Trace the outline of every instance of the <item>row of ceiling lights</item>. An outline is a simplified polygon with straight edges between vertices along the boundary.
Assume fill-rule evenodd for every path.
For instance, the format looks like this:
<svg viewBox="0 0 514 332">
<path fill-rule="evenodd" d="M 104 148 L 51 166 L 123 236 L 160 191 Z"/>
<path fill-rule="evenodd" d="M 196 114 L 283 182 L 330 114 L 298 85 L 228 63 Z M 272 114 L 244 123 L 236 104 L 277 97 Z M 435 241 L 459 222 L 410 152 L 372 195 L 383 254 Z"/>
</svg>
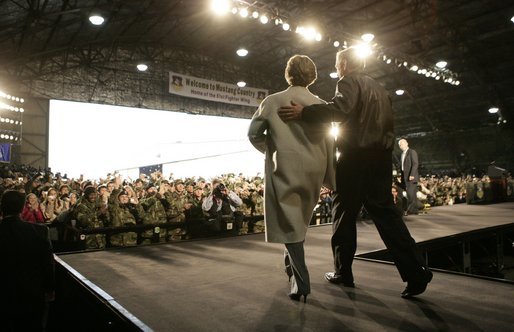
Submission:
<svg viewBox="0 0 514 332">
<path fill-rule="evenodd" d="M 249 5 L 242 1 L 237 0 L 236 3 L 245 5 L 245 7 L 239 8 L 234 6 L 230 9 L 230 1 L 226 0 L 213 0 L 211 6 L 214 11 L 219 14 L 224 14 L 230 11 L 233 14 L 239 14 L 242 18 L 251 17 L 258 20 L 263 24 L 267 24 L 270 19 L 266 13 L 260 13 L 254 9 L 250 15 L 249 9 Z M 436 70 L 431 70 L 423 68 L 417 65 L 411 65 L 409 69 L 414 72 L 438 80 L 442 78 L 444 82 L 454 85 L 460 85 L 460 81 L 450 77 L 446 77 Z M 374 39 L 374 35 L 370 33 L 366 33 L 361 36 L 363 42 L 354 46 L 357 55 L 364 58 L 372 54 L 370 43 Z M 298 26 L 294 31 L 308 40 L 312 40 L 321 41 L 323 36 L 312 27 L 308 27 Z M 94 25 L 102 25 L 105 21 L 105 17 L 95 14 L 89 17 L 89 21 Z M 274 21 L 275 25 L 281 25 L 284 31 L 291 31 L 291 25 L 282 19 L 277 17 Z M 440 70 L 444 70 L 447 65 L 446 61 L 442 60 L 436 63 L 435 67 Z M 239 48 L 236 52 L 238 56 L 244 57 L 248 55 L 249 51 L 243 48 Z M 142 72 L 148 70 L 148 65 L 144 63 L 140 63 L 135 67 Z M 393 59 L 382 54 L 382 60 L 387 64 L 393 63 Z M 406 67 L 410 64 L 406 61 L 401 61 L 394 59 L 395 64 Z M 333 40 L 333 46 L 337 48 L 342 44 L 337 40 Z M 402 89 L 397 89 L 396 94 L 400 96 L 406 92 Z M 499 112 L 497 107 L 492 107 L 488 112 L 493 113 Z M 240 81 L 236 84 L 240 87 L 246 86 L 245 81 Z M 336 72 L 331 72 L 330 77 L 334 79 L 338 77 Z M 342 47 L 347 48 L 347 43 L 345 40 Z M 514 24 L 514 16 L 510 19 Z"/>
<path fill-rule="evenodd" d="M 266 24 L 270 21 L 268 14 L 261 7 L 260 14 L 257 7 L 258 1 L 249 4 L 244 1 L 236 0 L 211 0 L 211 7 L 214 12 L 219 15 L 226 14 L 230 12 L 235 15 L 238 14 L 243 18 L 250 17 L 255 19 L 259 19 L 261 23 Z M 432 68 L 429 66 L 419 66 L 397 58 L 388 57 L 381 52 L 377 59 L 381 59 L 387 64 L 395 63 L 399 67 L 403 66 L 408 67 L 412 71 L 429 78 L 442 81 L 454 85 L 459 85 L 462 83 L 455 78 L 453 73 L 446 68 L 448 63 L 445 61 L 440 61 Z M 278 14 L 273 14 L 275 25 L 281 25 L 284 31 L 294 31 L 306 39 L 320 41 L 323 39 L 321 34 L 312 27 L 307 27 L 299 26 L 294 30 L 284 17 L 281 18 Z M 379 48 L 377 44 L 371 44 L 375 37 L 373 33 L 366 33 L 360 36 L 360 40 L 355 42 L 350 48 L 353 48 L 357 56 L 364 59 L 373 54 L 374 50 Z M 341 47 L 345 49 L 349 47 L 347 41 L 341 42 L 337 40 L 333 40 L 332 45 L 337 48 Z M 248 50 L 243 48 L 237 50 L 237 54 L 243 57 L 248 55 Z M 330 77 L 335 79 L 339 77 L 336 72 L 331 72 Z"/>
</svg>

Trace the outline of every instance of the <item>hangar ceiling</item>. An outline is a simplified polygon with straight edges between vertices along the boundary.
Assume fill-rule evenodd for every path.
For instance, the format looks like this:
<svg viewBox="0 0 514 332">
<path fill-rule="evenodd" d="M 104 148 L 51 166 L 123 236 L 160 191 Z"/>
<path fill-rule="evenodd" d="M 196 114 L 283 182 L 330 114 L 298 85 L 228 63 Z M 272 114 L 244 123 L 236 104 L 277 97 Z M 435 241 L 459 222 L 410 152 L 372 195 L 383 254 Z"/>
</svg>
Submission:
<svg viewBox="0 0 514 332">
<path fill-rule="evenodd" d="M 331 99 L 336 81 L 330 78 L 337 49 L 332 45 L 335 40 L 353 45 L 365 31 L 374 33 L 375 52 L 367 61 L 367 71 L 390 91 L 393 99 L 397 132 L 402 135 L 422 136 L 430 133 L 465 130 L 471 128 L 499 126 L 511 131 L 514 120 L 514 21 L 514 3 L 507 1 L 483 0 L 456 0 L 450 1 L 424 0 L 266 0 L 255 2 L 238 2 L 243 7 L 268 13 L 291 23 L 291 28 L 303 24 L 312 24 L 322 35 L 322 41 L 306 41 L 294 32 L 286 31 L 273 23 L 261 24 L 257 20 L 230 13 L 222 17 L 213 15 L 209 0 L 24 0 L 0 0 L 0 83 L 16 85 L 29 92 L 33 82 L 71 68 L 88 68 L 100 73 L 111 65 L 120 50 L 125 51 L 127 61 L 144 60 L 154 64 L 162 59 L 165 52 L 179 52 L 184 56 L 203 56 L 213 60 L 216 71 L 205 73 L 206 78 L 222 80 L 223 63 L 230 63 L 240 68 L 240 76 L 251 86 L 266 88 L 273 92 L 284 88 L 283 71 L 286 59 L 293 54 L 308 54 L 318 65 L 319 79 L 311 89 L 322 98 Z M 451 85 L 408 69 L 414 64 L 430 69 L 440 60 L 448 61 L 447 69 L 461 85 Z M 99 13 L 107 19 L 102 26 L 93 26 L 88 19 L 92 13 Z M 243 59 L 234 53 L 238 47 L 246 47 L 250 54 Z M 492 115 L 487 110 L 492 106 L 499 107 L 500 113 Z M 395 94 L 396 89 L 403 89 L 407 92 L 400 97 Z M 386 63 L 386 57 L 393 61 Z"/>
</svg>

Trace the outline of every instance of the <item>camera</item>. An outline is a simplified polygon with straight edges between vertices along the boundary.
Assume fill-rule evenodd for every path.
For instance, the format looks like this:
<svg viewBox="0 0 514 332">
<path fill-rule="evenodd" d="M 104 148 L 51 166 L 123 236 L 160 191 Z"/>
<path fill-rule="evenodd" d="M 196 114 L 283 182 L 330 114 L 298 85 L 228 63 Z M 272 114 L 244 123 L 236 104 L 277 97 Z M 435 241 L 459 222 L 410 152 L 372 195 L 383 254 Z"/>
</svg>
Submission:
<svg viewBox="0 0 514 332">
<path fill-rule="evenodd" d="M 222 183 L 219 184 L 219 185 L 214 188 L 213 193 L 214 196 L 219 198 L 223 198 L 224 194 L 223 192 L 226 188 L 224 184 Z"/>
</svg>

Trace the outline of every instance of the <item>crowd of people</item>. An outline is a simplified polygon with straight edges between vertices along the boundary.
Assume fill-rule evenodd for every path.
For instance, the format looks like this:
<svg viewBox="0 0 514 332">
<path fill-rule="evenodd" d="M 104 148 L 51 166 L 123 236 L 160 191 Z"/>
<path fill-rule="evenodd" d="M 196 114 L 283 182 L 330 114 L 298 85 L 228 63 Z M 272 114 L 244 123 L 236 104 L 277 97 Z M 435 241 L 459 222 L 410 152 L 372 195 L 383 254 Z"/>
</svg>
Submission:
<svg viewBox="0 0 514 332">
<path fill-rule="evenodd" d="M 16 190 L 25 194 L 26 200 L 21 216 L 23 220 L 33 223 L 62 224 L 78 230 L 148 224 L 176 223 L 181 225 L 168 233 L 164 229 L 159 236 L 162 241 L 188 239 L 195 235 L 184 224 L 192 220 L 204 222 L 199 226 L 210 232 L 226 230 L 226 223 L 233 223 L 234 230 L 239 234 L 264 231 L 264 224 L 261 219 L 250 225 L 245 221 L 245 217 L 263 216 L 263 200 L 264 180 L 260 175 L 249 177 L 242 174 L 225 174 L 209 181 L 201 177 L 177 179 L 172 176 L 166 177 L 159 172 L 147 175 L 141 174 L 136 180 L 124 179 L 117 173 L 109 174 L 103 179 L 68 179 L 49 170 L 40 170 L 25 165 L 5 164 L 0 171 L 0 194 L 7 190 Z M 466 202 L 467 189 L 471 185 L 480 188 L 472 194 L 480 196 L 480 190 L 486 192 L 491 180 L 485 175 L 481 177 L 467 176 L 455 177 L 430 175 L 419 179 L 417 196 L 421 212 L 429 207 L 462 203 Z M 135 245 L 137 236 L 134 231 L 110 236 L 110 246 Z M 321 193 L 317 209 L 324 218 L 330 215 L 330 193 L 325 187 Z M 104 234 L 91 234 L 86 236 L 86 248 L 104 248 L 106 243 Z M 394 182 L 392 192 L 397 208 L 405 211 L 406 203 L 402 188 Z"/>
<path fill-rule="evenodd" d="M 249 226 L 244 217 L 263 215 L 263 179 L 259 176 L 248 178 L 242 175 L 226 174 L 209 181 L 201 177 L 181 179 L 163 176 L 159 171 L 148 175 L 142 174 L 136 180 L 124 179 L 117 173 L 107 175 L 105 179 L 68 179 L 59 173 L 54 174 L 49 170 L 41 170 L 19 165 L 5 165 L 0 172 L 0 194 L 7 190 L 16 190 L 26 194 L 26 202 L 21 215 L 22 219 L 31 223 L 66 224 L 78 230 L 148 224 L 175 223 L 183 227 L 177 227 L 168 234 L 164 228 L 159 235 L 163 241 L 190 238 L 192 234 L 188 233 L 187 222 L 193 220 L 202 220 L 205 228 L 215 232 L 227 227 L 227 223 L 239 233 L 248 233 Z M 111 235 L 110 246 L 123 246 L 136 244 L 136 234 L 132 232 Z M 106 243 L 104 234 L 91 234 L 86 236 L 87 248 L 104 248 Z M 263 230 L 264 224 L 262 220 L 252 223 L 249 231 L 258 232 Z"/>
</svg>

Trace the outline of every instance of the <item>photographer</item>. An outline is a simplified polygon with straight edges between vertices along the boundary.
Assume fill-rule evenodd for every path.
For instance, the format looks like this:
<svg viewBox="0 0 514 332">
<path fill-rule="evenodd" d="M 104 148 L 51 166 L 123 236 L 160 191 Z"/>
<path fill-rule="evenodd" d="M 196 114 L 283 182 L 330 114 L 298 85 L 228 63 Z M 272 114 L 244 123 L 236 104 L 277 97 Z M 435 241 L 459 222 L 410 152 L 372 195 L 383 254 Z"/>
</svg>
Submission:
<svg viewBox="0 0 514 332">
<path fill-rule="evenodd" d="M 202 204 L 202 208 L 209 217 L 209 229 L 216 231 L 222 230 L 222 222 L 226 223 L 227 230 L 230 230 L 232 226 L 233 218 L 236 208 L 242 204 L 242 200 L 232 191 L 228 190 L 222 182 L 218 180 L 213 180 L 212 185 L 213 189 L 211 194 L 205 198 Z M 224 224 L 223 228 L 225 228 Z"/>
</svg>

